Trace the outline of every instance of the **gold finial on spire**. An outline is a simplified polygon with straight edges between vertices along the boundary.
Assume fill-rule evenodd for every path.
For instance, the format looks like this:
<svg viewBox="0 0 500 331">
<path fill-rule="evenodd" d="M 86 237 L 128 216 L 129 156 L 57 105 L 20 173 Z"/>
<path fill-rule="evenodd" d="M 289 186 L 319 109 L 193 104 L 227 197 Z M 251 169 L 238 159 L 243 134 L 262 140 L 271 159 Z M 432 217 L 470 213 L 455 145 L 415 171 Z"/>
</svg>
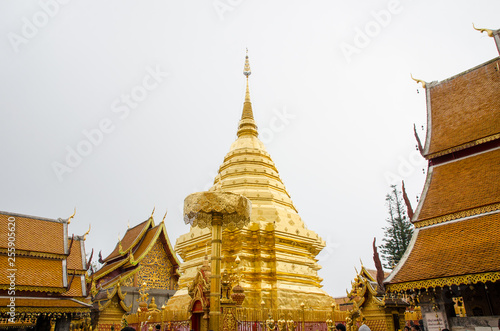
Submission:
<svg viewBox="0 0 500 331">
<path fill-rule="evenodd" d="M 67 224 L 70 224 L 72 219 L 73 219 L 76 213 L 76 207 L 74 208 L 74 212 L 67 220 Z"/>
<path fill-rule="evenodd" d="M 410 75 L 411 77 L 415 82 L 420 83 L 421 83 L 423 88 L 426 88 L 426 82 L 422 80 L 414 78 L 411 73 Z"/>
<path fill-rule="evenodd" d="M 239 125 L 237 135 L 239 137 L 243 135 L 248 135 L 258 136 L 257 127 L 254 120 L 253 115 L 252 107 L 250 99 L 249 85 L 248 78 L 250 76 L 251 72 L 249 61 L 248 52 L 248 48 L 245 59 L 245 63 L 243 73 L 246 77 L 246 88 L 245 97 L 242 115 Z"/>
<path fill-rule="evenodd" d="M 155 210 L 155 205 L 154 207 L 150 217 L 151 219 L 153 217 Z"/>
<path fill-rule="evenodd" d="M 489 37 L 493 37 L 493 31 L 489 29 L 481 28 L 476 28 L 474 25 L 474 23 L 472 23 L 474 29 L 481 32 L 481 33 L 485 32 L 487 33 Z"/>
<path fill-rule="evenodd" d="M 251 71 L 249 61 L 248 53 L 248 49 L 247 47 L 246 52 L 245 62 L 243 74 L 248 78 L 251 74 Z"/>
<path fill-rule="evenodd" d="M 246 76 L 246 85 L 245 102 L 250 102 L 250 98 L 249 87 L 248 79 L 251 74 L 251 71 L 249 61 L 248 53 L 248 49 L 247 47 L 246 52 L 245 62 L 243 74 Z"/>
<path fill-rule="evenodd" d="M 168 211 L 168 209 L 167 209 L 162 220 L 163 223 L 167 215 Z"/>
</svg>

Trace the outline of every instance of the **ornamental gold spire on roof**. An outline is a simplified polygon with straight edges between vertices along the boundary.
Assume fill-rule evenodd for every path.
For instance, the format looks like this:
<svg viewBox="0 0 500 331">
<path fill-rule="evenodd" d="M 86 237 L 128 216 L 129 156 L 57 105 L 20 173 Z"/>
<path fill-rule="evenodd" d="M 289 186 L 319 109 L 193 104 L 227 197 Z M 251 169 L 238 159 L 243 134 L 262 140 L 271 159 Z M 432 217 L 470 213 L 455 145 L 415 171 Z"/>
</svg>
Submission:
<svg viewBox="0 0 500 331">
<path fill-rule="evenodd" d="M 249 63 L 248 50 L 247 48 L 244 67 L 243 73 L 246 77 L 246 87 L 245 98 L 242 115 L 238 128 L 238 132 L 237 133 L 238 137 L 245 135 L 252 135 L 256 137 L 258 136 L 257 127 L 253 115 L 252 105 L 251 105 L 248 79 L 251 74 L 250 64 Z"/>
</svg>

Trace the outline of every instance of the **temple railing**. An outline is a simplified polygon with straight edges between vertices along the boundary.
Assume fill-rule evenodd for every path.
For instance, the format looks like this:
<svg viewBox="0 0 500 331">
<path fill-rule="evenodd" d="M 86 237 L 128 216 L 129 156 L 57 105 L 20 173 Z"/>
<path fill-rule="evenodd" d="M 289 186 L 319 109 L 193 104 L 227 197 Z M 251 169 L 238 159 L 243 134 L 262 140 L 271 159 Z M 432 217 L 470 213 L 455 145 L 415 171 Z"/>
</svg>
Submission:
<svg viewBox="0 0 500 331">
<path fill-rule="evenodd" d="M 344 323 L 347 313 L 343 311 L 335 311 L 333 321 L 332 321 L 332 310 L 292 309 L 274 309 L 236 308 L 236 316 L 238 323 L 237 331 L 266 331 L 265 327 L 266 321 L 272 319 L 276 325 L 281 321 L 289 322 L 292 321 L 295 326 L 295 331 L 307 331 L 311 330 L 328 331 L 327 321 L 331 321 L 330 326 L 339 323 Z M 160 325 L 162 331 L 189 331 L 191 328 L 191 314 L 185 310 L 165 310 L 161 311 L 151 311 L 132 314 L 126 317 L 127 324 L 139 331 L 147 331 L 151 325 L 155 329 L 156 325 Z"/>
</svg>

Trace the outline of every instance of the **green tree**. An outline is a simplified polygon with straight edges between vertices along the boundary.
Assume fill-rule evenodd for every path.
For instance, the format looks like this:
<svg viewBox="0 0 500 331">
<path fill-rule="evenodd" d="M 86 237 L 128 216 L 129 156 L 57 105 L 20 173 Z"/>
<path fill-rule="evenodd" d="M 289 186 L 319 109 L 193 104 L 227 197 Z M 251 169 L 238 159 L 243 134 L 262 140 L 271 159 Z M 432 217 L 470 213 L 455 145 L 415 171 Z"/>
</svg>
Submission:
<svg viewBox="0 0 500 331">
<path fill-rule="evenodd" d="M 388 269 L 393 269 L 403 256 L 410 242 L 413 232 L 413 226 L 408 217 L 405 204 L 403 200 L 403 193 L 396 188 L 396 185 L 391 185 L 391 192 L 386 195 L 386 205 L 390 216 L 385 220 L 388 222 L 388 226 L 383 228 L 385 232 L 384 234 L 383 243 L 380 248 L 381 249 L 382 257 L 385 262 L 384 267 Z"/>
</svg>

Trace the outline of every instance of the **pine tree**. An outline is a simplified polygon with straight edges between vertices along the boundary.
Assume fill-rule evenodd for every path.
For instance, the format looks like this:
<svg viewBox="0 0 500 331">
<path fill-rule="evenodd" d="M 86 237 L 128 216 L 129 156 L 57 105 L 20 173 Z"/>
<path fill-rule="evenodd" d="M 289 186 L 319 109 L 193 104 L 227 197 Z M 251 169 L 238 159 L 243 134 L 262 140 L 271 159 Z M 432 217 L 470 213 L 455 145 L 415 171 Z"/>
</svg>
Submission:
<svg viewBox="0 0 500 331">
<path fill-rule="evenodd" d="M 413 232 L 413 226 L 408 218 L 401 191 L 398 191 L 395 185 L 392 185 L 390 193 L 386 195 L 386 204 L 388 208 L 389 217 L 386 219 L 389 225 L 383 229 L 385 231 L 383 240 L 384 244 L 380 245 L 382 256 L 385 261 L 384 268 L 393 269 L 403 256 L 410 242 Z"/>
</svg>

